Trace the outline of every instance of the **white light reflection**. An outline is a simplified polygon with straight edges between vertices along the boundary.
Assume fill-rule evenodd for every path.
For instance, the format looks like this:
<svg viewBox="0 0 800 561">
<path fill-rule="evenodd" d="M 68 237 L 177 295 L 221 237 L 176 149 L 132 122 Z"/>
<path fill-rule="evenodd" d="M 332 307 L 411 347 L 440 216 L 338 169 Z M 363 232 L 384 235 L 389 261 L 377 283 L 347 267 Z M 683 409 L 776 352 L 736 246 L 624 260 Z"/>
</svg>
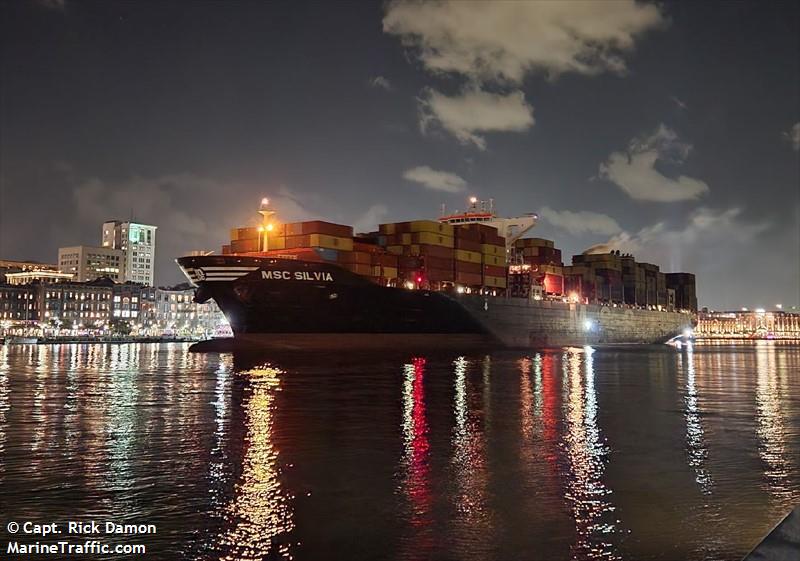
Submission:
<svg viewBox="0 0 800 561">
<path fill-rule="evenodd" d="M 489 479 L 486 461 L 485 426 L 485 419 L 481 419 L 481 413 L 487 408 L 489 396 L 484 388 L 484 393 L 470 395 L 467 377 L 469 363 L 463 356 L 454 360 L 454 401 L 455 425 L 452 438 L 453 454 L 452 460 L 456 489 L 453 499 L 455 512 L 453 518 L 452 552 L 458 559 L 485 558 L 491 545 L 487 539 L 493 532 L 493 525 L 488 503 L 487 490 Z M 490 364 L 486 359 L 483 364 L 483 379 L 488 381 L 489 375 L 487 369 Z M 477 399 L 478 403 L 470 404 L 470 398 Z"/>
<path fill-rule="evenodd" d="M 572 348 L 567 351 L 564 366 L 568 384 L 565 444 L 570 470 L 566 484 L 566 497 L 571 506 L 576 526 L 577 538 L 572 548 L 572 557 L 578 559 L 621 559 L 611 538 L 620 531 L 615 513 L 616 508 L 610 501 L 611 491 L 604 482 L 605 467 L 610 451 L 605 443 L 597 422 L 597 400 L 594 384 L 593 349 L 587 347 L 583 349 Z"/>
<path fill-rule="evenodd" d="M 782 389 L 776 362 L 774 341 L 758 341 L 756 351 L 757 384 L 756 389 L 756 434 L 759 444 L 759 453 L 764 468 L 765 490 L 777 501 L 788 509 L 800 500 L 799 493 L 791 483 L 795 468 L 787 452 L 787 430 L 785 416 L 781 405 Z"/>
<path fill-rule="evenodd" d="M 231 398 L 230 387 L 230 376 L 232 357 L 221 354 L 219 365 L 215 374 L 216 378 L 214 395 L 215 399 L 212 403 L 214 410 L 215 427 L 213 441 L 213 447 L 210 454 L 209 473 L 211 484 L 209 489 L 211 506 L 216 510 L 222 505 L 224 494 L 224 484 L 228 477 L 226 468 L 227 462 L 227 456 L 225 450 L 225 441 L 228 428 L 229 418 L 228 412 Z"/>
<path fill-rule="evenodd" d="M 696 386 L 696 373 L 694 363 L 694 355 L 691 342 L 687 344 L 684 350 L 686 359 L 686 395 L 685 399 L 686 443 L 689 464 L 695 472 L 695 479 L 703 495 L 711 495 L 713 491 L 713 481 L 706 466 L 706 462 L 708 453 L 705 442 L 704 430 L 701 419 Z"/>
<path fill-rule="evenodd" d="M 280 479 L 281 471 L 278 461 L 279 453 L 273 442 L 273 429 L 276 393 L 280 390 L 280 378 L 282 371 L 267 364 L 241 373 L 248 376 L 248 386 L 245 391 L 249 393 L 242 401 L 247 429 L 241 477 L 235 488 L 234 498 L 223 510 L 223 516 L 229 526 L 215 548 L 219 549 L 223 559 L 230 561 L 253 561 L 269 558 L 292 559 L 289 535 L 294 528 L 293 513 L 290 500 L 294 498 L 283 490 Z"/>
</svg>

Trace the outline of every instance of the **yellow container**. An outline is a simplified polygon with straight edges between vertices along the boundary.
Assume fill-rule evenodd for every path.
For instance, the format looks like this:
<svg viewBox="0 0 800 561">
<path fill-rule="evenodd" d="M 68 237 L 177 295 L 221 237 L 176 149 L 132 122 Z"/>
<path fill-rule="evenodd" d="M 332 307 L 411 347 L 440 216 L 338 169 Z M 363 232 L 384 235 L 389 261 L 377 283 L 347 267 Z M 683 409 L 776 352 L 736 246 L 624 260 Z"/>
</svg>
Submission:
<svg viewBox="0 0 800 561">
<path fill-rule="evenodd" d="M 309 247 L 319 247 L 347 251 L 353 251 L 353 239 L 333 236 L 322 234 L 309 234 Z"/>
<path fill-rule="evenodd" d="M 392 254 L 397 255 L 403 255 L 404 247 L 405 246 L 399 245 L 393 245 L 391 246 L 387 246 L 387 251 Z"/>
<path fill-rule="evenodd" d="M 481 257 L 482 257 L 481 253 L 467 250 L 455 249 L 455 259 L 461 261 L 480 264 L 482 261 Z"/>
<path fill-rule="evenodd" d="M 503 266 L 507 265 L 506 264 L 504 256 L 499 256 L 487 255 L 483 254 L 483 265 Z"/>
<path fill-rule="evenodd" d="M 488 287 L 499 288 L 506 288 L 506 277 L 484 276 L 484 285 Z"/>
<path fill-rule="evenodd" d="M 398 277 L 398 269 L 395 267 L 377 267 L 379 270 L 377 276 L 381 276 L 385 278 L 393 279 Z M 381 273 L 382 268 L 382 275 Z"/>
<path fill-rule="evenodd" d="M 403 233 L 405 234 L 401 234 L 401 239 L 400 241 L 401 245 L 411 245 L 412 243 L 412 234 L 410 233 Z"/>
<path fill-rule="evenodd" d="M 239 239 L 238 236 L 238 228 L 233 228 L 231 229 L 230 230 L 230 241 L 236 241 Z"/>
<path fill-rule="evenodd" d="M 268 241 L 268 246 L 269 250 L 281 250 L 286 249 L 285 244 L 285 236 L 278 236 L 272 237 L 270 236 L 267 241 Z"/>
<path fill-rule="evenodd" d="M 482 244 L 481 246 L 483 255 L 487 255 L 504 256 L 505 254 L 505 246 L 496 245 L 488 244 Z"/>
<path fill-rule="evenodd" d="M 410 222 L 410 230 L 416 233 L 421 232 L 435 233 L 451 237 L 454 235 L 454 228 L 452 225 L 430 220 L 420 220 Z"/>
<path fill-rule="evenodd" d="M 426 231 L 421 231 L 413 233 L 413 242 L 419 244 L 438 245 L 443 247 L 452 248 L 454 247 L 454 237 Z"/>
</svg>

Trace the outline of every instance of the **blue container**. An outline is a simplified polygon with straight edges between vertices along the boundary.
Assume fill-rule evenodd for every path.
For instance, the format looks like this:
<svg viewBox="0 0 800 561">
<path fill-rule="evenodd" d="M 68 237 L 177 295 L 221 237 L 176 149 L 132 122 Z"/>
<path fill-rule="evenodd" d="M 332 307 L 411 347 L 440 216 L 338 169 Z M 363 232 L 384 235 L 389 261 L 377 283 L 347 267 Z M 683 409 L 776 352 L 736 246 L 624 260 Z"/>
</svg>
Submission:
<svg viewBox="0 0 800 561">
<path fill-rule="evenodd" d="M 338 250 L 331 249 L 318 247 L 313 248 L 320 256 L 323 260 L 327 261 L 338 262 Z"/>
</svg>

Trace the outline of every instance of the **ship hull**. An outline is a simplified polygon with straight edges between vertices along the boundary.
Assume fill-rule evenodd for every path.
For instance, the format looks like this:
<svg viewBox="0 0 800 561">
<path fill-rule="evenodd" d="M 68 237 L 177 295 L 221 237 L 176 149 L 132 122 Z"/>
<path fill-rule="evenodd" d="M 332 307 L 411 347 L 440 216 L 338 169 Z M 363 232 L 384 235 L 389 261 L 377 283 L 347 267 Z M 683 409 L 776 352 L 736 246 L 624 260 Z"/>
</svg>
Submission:
<svg viewBox="0 0 800 561">
<path fill-rule="evenodd" d="M 373 348 L 409 345 L 421 348 L 486 344 L 517 348 L 559 346 L 663 342 L 679 334 L 692 323 L 689 314 L 554 302 L 539 302 L 523 299 L 426 291 L 380 286 L 331 263 L 272 258 L 233 256 L 199 256 L 178 258 L 178 264 L 196 288 L 197 301 L 215 300 L 230 322 L 236 341 L 247 345 L 290 349 L 315 348 Z"/>
</svg>

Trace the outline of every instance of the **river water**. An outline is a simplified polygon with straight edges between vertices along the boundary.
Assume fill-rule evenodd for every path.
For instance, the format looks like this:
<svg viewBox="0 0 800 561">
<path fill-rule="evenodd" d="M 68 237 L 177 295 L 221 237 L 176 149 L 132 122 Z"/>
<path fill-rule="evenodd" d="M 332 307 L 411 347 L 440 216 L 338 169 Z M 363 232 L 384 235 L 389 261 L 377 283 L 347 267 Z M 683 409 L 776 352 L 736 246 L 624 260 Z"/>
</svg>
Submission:
<svg viewBox="0 0 800 561">
<path fill-rule="evenodd" d="M 189 353 L 184 344 L 0 346 L 0 512 L 3 555 L 8 541 L 55 543 L 58 539 L 7 533 L 7 521 L 65 524 L 69 521 L 156 525 L 156 534 L 93 536 L 111 544 L 146 544 L 145 559 L 548 560 L 573 559 L 685 560 L 740 559 L 800 498 L 800 347 L 767 341 L 741 344 L 605 349 L 577 348 L 533 352 L 456 355 L 368 354 L 239 356 Z M 82 558 L 133 559 L 123 554 Z M 85 541 L 64 531 L 59 540 Z"/>
</svg>

